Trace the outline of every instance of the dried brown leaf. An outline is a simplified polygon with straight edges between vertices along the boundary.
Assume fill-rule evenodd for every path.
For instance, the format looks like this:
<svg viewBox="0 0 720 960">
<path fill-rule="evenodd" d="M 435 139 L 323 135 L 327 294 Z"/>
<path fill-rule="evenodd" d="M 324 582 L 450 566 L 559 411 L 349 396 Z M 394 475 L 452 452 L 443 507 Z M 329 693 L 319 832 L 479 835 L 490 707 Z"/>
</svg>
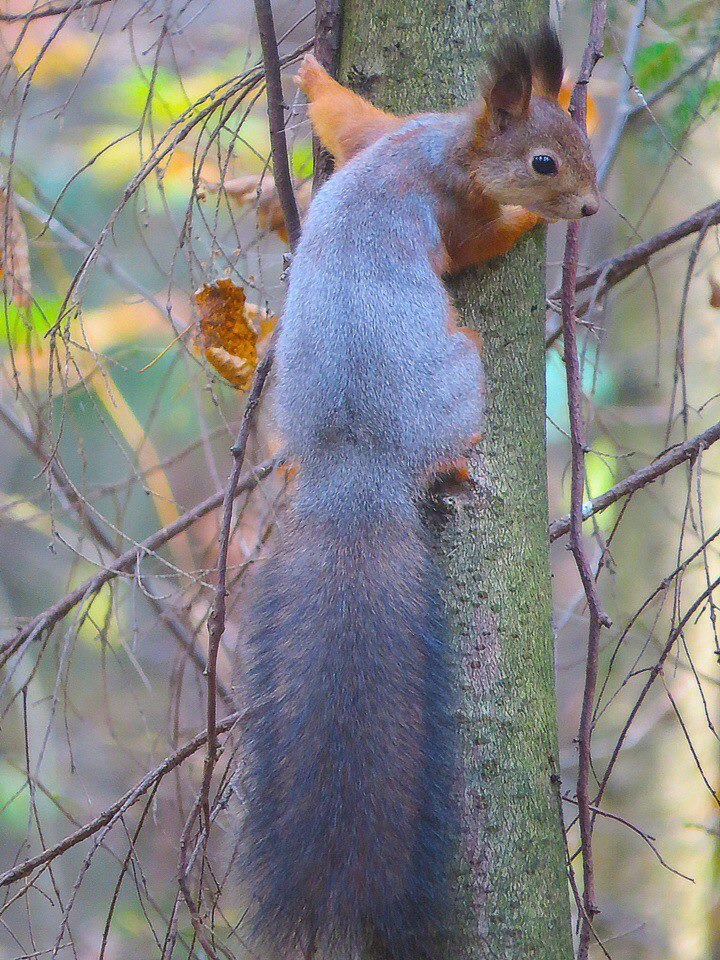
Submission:
<svg viewBox="0 0 720 960">
<path fill-rule="evenodd" d="M 287 235 L 283 215 L 274 179 L 271 175 L 248 175 L 216 183 L 204 180 L 204 186 L 208 192 L 217 192 L 222 189 L 228 197 L 240 207 L 256 207 L 259 228 L 263 232 L 275 232 L 287 243 Z M 296 198 L 301 216 L 307 211 L 312 197 L 312 183 L 308 181 L 300 185 L 296 192 Z"/>
<path fill-rule="evenodd" d="M 710 290 L 710 296 L 709 300 L 710 306 L 716 309 L 720 309 L 720 284 L 714 277 L 710 276 L 709 278 Z"/>
<path fill-rule="evenodd" d="M 29 251 L 26 231 L 20 214 L 12 200 L 8 200 L 6 193 L 0 189 L 0 275 L 4 280 L 8 298 L 22 309 L 29 309 L 31 302 L 31 280 Z"/>
<path fill-rule="evenodd" d="M 246 302 L 244 289 L 228 279 L 220 279 L 204 286 L 194 294 L 199 317 L 199 339 L 207 360 L 226 380 L 238 389 L 243 390 L 248 388 L 259 359 L 258 346 L 262 353 L 262 347 L 274 326 L 276 318 L 258 306 Z"/>
<path fill-rule="evenodd" d="M 248 389 L 254 368 L 248 360 L 232 355 L 221 347 L 212 346 L 205 349 L 205 357 L 220 375 L 233 386 L 240 390 Z"/>
</svg>

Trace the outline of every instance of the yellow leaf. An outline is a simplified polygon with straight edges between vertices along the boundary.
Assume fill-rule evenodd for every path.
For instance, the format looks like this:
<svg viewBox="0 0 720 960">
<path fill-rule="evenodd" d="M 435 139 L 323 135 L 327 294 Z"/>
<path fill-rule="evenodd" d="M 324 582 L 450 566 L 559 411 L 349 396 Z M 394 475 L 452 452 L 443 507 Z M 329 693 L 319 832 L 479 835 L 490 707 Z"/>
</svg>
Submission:
<svg viewBox="0 0 720 960">
<path fill-rule="evenodd" d="M 94 41 L 91 34 L 76 29 L 69 25 L 57 34 L 49 45 L 45 46 L 52 29 L 42 23 L 32 24 L 24 34 L 22 40 L 13 53 L 13 63 L 20 74 L 31 69 L 33 84 L 50 85 L 60 81 L 77 77 L 86 66 L 94 48 Z"/>
<path fill-rule="evenodd" d="M 268 336 L 274 325 L 276 319 L 258 306 L 246 302 L 244 290 L 228 279 L 221 279 L 205 285 L 194 295 L 199 317 L 199 337 L 206 358 L 227 381 L 240 390 L 248 388 L 258 362 L 258 343 Z"/>
</svg>

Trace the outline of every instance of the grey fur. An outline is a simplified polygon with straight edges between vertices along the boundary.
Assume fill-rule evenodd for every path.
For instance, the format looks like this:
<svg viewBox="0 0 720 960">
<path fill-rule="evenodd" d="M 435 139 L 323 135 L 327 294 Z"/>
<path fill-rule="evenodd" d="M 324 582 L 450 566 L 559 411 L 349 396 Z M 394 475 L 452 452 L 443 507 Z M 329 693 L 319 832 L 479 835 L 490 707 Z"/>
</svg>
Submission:
<svg viewBox="0 0 720 960">
<path fill-rule="evenodd" d="M 481 361 L 464 336 L 448 332 L 449 297 L 443 284 L 431 268 L 430 258 L 441 242 L 433 195 L 409 189 L 398 171 L 413 170 L 418 180 L 452 183 L 454 176 L 451 144 L 457 141 L 458 129 L 471 121 L 464 115 L 425 115 L 379 141 L 342 169 L 321 189 L 312 204 L 295 257 L 277 351 L 278 374 L 276 417 L 288 456 L 309 467 L 348 456 L 386 456 L 401 464 L 405 474 L 418 480 L 439 461 L 460 454 L 470 436 L 480 431 L 482 415 L 481 387 L 483 375 Z M 407 137 L 413 128 L 422 128 L 422 137 Z"/>
<path fill-rule="evenodd" d="M 297 465 L 298 484 L 268 557 L 250 570 L 238 685 L 240 701 L 252 709 L 244 738 L 246 818 L 240 843 L 239 870 L 255 901 L 253 939 L 273 957 L 297 948 L 348 959 L 371 941 L 389 960 L 421 960 L 432 955 L 447 914 L 447 872 L 458 822 L 450 785 L 455 748 L 441 581 L 414 503 L 440 462 L 459 455 L 482 421 L 482 364 L 465 336 L 448 329 L 450 298 L 430 263 L 441 247 L 434 197 L 417 184 L 461 182 L 450 147 L 469 120 L 459 115 L 420 117 L 365 151 L 327 183 L 313 201 L 295 257 L 277 350 L 275 412 L 285 455 Z M 418 178 L 403 180 L 407 168 Z"/>
</svg>

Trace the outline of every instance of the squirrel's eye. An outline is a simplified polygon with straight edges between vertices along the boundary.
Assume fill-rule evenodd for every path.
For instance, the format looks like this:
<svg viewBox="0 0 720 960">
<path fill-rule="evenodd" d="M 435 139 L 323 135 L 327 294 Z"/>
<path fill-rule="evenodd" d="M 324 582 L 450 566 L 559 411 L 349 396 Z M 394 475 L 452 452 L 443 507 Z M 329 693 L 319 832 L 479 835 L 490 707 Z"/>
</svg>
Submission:
<svg viewBox="0 0 720 960">
<path fill-rule="evenodd" d="M 547 155 L 535 155 L 532 160 L 532 167 L 535 172 L 542 175 L 552 175 L 557 173 L 557 165 L 555 160 L 551 157 Z"/>
</svg>

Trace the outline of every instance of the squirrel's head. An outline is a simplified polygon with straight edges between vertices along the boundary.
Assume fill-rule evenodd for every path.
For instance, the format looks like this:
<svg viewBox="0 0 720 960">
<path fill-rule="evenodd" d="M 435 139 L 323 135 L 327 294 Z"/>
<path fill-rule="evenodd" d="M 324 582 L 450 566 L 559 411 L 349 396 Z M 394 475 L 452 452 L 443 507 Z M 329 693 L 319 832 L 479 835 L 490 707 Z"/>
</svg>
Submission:
<svg viewBox="0 0 720 960">
<path fill-rule="evenodd" d="M 576 219 L 596 213 L 600 205 L 595 166 L 587 138 L 557 102 L 563 79 L 562 50 L 555 29 L 547 21 L 527 44 L 514 40 L 503 43 L 491 59 L 487 82 L 475 116 L 475 136 L 469 159 L 471 172 L 484 191 L 501 204 L 518 205 L 546 219 Z"/>
</svg>

